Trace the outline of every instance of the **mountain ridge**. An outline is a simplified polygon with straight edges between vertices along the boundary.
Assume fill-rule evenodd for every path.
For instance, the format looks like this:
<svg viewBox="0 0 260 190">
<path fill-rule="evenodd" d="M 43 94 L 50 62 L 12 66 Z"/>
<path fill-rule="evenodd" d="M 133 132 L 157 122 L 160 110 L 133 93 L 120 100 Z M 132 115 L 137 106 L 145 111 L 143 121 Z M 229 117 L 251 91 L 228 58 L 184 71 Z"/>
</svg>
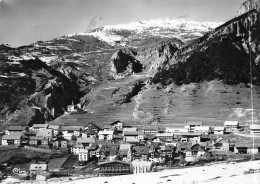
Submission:
<svg viewBox="0 0 260 190">
<path fill-rule="evenodd" d="M 188 121 L 200 120 L 209 123 L 220 124 L 225 119 L 235 119 L 246 124 L 249 118 L 250 98 L 249 93 L 249 48 L 252 48 L 252 55 L 254 90 L 255 102 L 260 101 L 259 74 L 259 63 L 260 59 L 259 52 L 259 11 L 252 9 L 249 13 L 245 13 L 213 29 L 206 26 L 201 28 L 191 27 L 187 24 L 182 26 L 174 30 L 165 30 L 168 26 L 161 28 L 149 28 L 150 32 L 132 33 L 124 30 L 114 31 L 110 34 L 103 32 L 93 30 L 89 33 L 82 33 L 66 35 L 47 41 L 39 41 L 27 46 L 12 48 L 8 46 L 1 46 L 0 53 L 0 77 L 1 86 L 11 85 L 15 77 L 26 76 L 34 84 L 38 84 L 39 95 L 33 99 L 39 110 L 48 110 L 39 114 L 30 111 L 36 106 L 25 103 L 31 101 L 30 97 L 36 93 L 34 89 L 27 94 L 19 94 L 14 87 L 7 93 L 12 94 L 14 99 L 21 100 L 22 104 L 8 105 L 2 115 L 2 124 L 12 124 L 17 117 L 25 125 L 37 122 L 47 122 L 54 119 L 53 123 L 64 124 L 82 124 L 93 122 L 102 126 L 114 120 L 120 119 L 130 125 L 166 125 Z M 88 113 L 69 115 L 63 113 L 67 106 L 73 101 L 82 104 L 83 108 Z M 53 107 L 59 112 L 52 118 L 46 115 L 50 114 Z M 22 113 L 30 113 L 32 119 L 21 119 Z M 24 67 L 25 61 L 30 62 L 31 69 L 29 73 Z M 255 111 L 255 117 L 260 116 L 260 108 L 256 104 Z M 56 98 L 63 100 L 61 106 L 55 105 Z M 39 70 L 37 69 L 44 61 L 46 66 Z M 21 90 L 28 90 L 31 85 L 27 85 Z M 49 73 L 48 69 L 55 70 L 56 74 Z M 176 38 L 185 32 L 187 36 Z M 248 26 L 252 27 L 249 37 Z M 61 89 L 60 93 L 55 94 L 57 89 Z M 145 25 L 143 20 L 139 25 Z M 166 18 L 164 22 L 171 22 Z M 56 83 L 58 78 L 61 83 Z M 69 97 L 69 93 L 75 94 Z M 182 22 L 191 22 L 186 20 Z"/>
</svg>

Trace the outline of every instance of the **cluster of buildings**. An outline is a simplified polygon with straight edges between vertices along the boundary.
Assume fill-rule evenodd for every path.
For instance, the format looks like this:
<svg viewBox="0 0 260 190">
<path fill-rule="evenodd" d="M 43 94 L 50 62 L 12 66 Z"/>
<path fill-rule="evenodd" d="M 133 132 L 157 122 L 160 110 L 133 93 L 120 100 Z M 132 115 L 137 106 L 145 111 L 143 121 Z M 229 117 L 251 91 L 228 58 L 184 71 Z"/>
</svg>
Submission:
<svg viewBox="0 0 260 190">
<path fill-rule="evenodd" d="M 181 126 L 169 127 L 147 126 L 133 127 L 125 126 L 123 122 L 117 120 L 108 126 L 101 128 L 94 124 L 90 123 L 84 126 L 72 126 L 44 124 L 35 124 L 31 127 L 25 126 L 10 126 L 6 129 L 5 134 L 2 138 L 2 146 L 9 145 L 39 147 L 51 149 L 54 148 L 61 148 L 68 149 L 72 155 L 77 155 L 79 162 L 87 162 L 93 159 L 98 159 L 99 173 L 110 175 L 136 173 L 142 173 L 151 171 L 155 163 L 163 164 L 165 165 L 183 161 L 188 162 L 211 159 L 214 152 L 229 152 L 251 154 L 260 152 L 260 144 L 255 143 L 231 142 L 228 140 L 224 140 L 223 135 L 237 131 L 241 128 L 238 121 L 226 121 L 223 126 L 216 126 L 214 127 L 206 126 L 201 122 L 187 122 Z M 255 134 L 260 132 L 260 126 L 255 125 L 250 127 L 250 133 Z"/>
</svg>

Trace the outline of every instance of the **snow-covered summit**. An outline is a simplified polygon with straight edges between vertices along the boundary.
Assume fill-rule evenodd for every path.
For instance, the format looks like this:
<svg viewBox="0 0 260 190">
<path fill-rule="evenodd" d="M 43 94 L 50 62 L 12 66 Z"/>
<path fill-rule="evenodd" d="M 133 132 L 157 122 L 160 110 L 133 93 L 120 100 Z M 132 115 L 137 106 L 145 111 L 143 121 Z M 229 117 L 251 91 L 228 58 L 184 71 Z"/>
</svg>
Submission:
<svg viewBox="0 0 260 190">
<path fill-rule="evenodd" d="M 223 23 L 217 22 L 201 22 L 193 21 L 186 19 L 171 19 L 163 18 L 165 19 L 160 19 L 145 21 L 132 22 L 127 24 L 112 25 L 108 25 L 101 27 L 96 28 L 91 31 L 104 31 L 121 30 L 125 30 L 142 32 L 144 30 L 156 28 L 165 29 L 177 29 L 182 28 L 184 29 L 193 31 L 194 30 L 200 30 L 204 32 L 207 31 L 211 30 Z"/>
<path fill-rule="evenodd" d="M 222 24 L 223 23 L 217 22 L 199 22 L 186 19 L 169 19 L 165 18 L 163 19 L 159 19 L 153 20 L 132 22 L 127 24 L 109 25 L 99 27 L 95 28 L 88 32 L 68 35 L 66 37 L 70 37 L 74 35 L 91 35 L 95 37 L 112 45 L 114 45 L 120 41 L 128 42 L 132 40 L 148 38 L 149 37 L 163 37 L 170 38 L 175 37 L 183 41 L 186 41 L 197 38 L 210 31 Z"/>
</svg>

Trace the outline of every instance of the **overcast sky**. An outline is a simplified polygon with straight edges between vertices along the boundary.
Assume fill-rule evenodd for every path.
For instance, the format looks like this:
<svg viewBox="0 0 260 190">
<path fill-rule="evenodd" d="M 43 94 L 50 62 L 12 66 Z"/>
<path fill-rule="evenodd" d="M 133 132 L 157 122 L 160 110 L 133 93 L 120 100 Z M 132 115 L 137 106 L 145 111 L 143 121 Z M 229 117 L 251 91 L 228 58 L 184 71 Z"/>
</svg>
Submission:
<svg viewBox="0 0 260 190">
<path fill-rule="evenodd" d="M 49 40 L 67 34 L 86 31 L 87 29 L 96 25 L 119 24 L 142 20 L 148 20 L 162 18 L 184 18 L 197 21 L 220 21 L 224 22 L 234 17 L 243 0 L 0 0 L 0 44 L 5 43 L 16 46 L 28 44 L 40 40 Z"/>
</svg>

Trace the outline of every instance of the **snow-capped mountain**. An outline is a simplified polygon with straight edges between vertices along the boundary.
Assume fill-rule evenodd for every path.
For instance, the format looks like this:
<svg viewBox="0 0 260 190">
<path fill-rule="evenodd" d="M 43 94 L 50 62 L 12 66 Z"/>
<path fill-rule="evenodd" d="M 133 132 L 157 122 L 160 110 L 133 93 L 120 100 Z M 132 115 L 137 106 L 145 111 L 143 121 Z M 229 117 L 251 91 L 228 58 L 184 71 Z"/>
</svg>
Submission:
<svg viewBox="0 0 260 190">
<path fill-rule="evenodd" d="M 95 28 L 88 32 L 83 33 L 79 33 L 68 35 L 66 36 L 69 37 L 76 35 L 91 35 L 95 37 L 112 45 L 118 44 L 125 45 L 130 43 L 128 42 L 135 40 L 139 40 L 152 37 L 156 37 L 171 38 L 175 37 L 185 42 L 196 38 L 200 37 L 207 32 L 211 31 L 215 28 L 222 24 L 221 22 L 201 22 L 193 21 L 185 19 L 158 19 L 156 20 L 142 21 L 134 22 L 126 24 L 114 25 L 108 25 L 100 27 Z"/>
</svg>

